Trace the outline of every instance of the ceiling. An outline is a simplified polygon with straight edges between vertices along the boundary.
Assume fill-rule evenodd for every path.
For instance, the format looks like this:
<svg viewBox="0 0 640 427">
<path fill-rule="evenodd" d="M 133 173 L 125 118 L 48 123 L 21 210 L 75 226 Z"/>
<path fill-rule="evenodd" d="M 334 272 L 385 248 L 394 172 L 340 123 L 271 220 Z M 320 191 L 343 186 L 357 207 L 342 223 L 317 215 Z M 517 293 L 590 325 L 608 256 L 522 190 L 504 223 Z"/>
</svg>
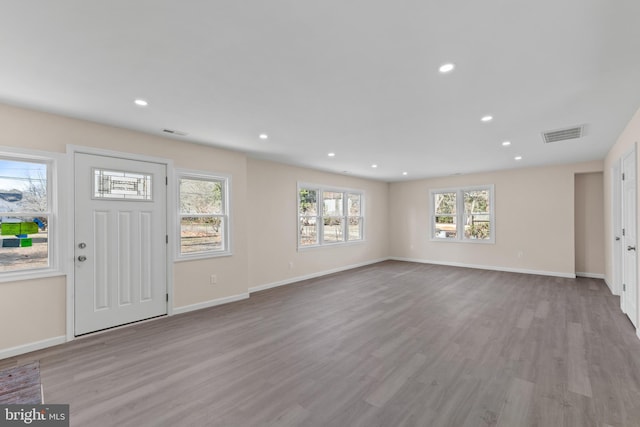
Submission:
<svg viewBox="0 0 640 427">
<path fill-rule="evenodd" d="M 640 104 L 640 0 L 541 0 L 530 2 L 507 0 L 466 1 L 400 0 L 249 1 L 194 0 L 26 1 L 0 0 L 0 102 L 7 103 L 248 153 L 254 157 L 385 181 L 394 181 L 550 164 L 602 159 Z M 584 137 L 544 145 L 541 132 L 585 124 Z M 438 67 L 450 61 L 457 67 L 450 74 L 439 74 Z M 167 135 L 162 129 L 182 131 L 186 136 Z M 147 108 L 133 104 L 136 98 L 147 100 Z M 495 117 L 491 122 L 480 122 L 484 114 Z"/>
</svg>

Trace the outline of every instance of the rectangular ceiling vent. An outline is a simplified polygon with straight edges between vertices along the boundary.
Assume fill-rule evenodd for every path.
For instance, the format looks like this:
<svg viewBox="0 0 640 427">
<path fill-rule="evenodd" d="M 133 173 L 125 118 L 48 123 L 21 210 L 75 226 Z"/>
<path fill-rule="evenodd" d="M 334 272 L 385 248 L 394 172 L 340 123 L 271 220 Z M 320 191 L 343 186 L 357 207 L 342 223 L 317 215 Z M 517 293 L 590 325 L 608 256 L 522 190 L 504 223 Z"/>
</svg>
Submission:
<svg viewBox="0 0 640 427">
<path fill-rule="evenodd" d="M 544 132 L 542 133 L 543 137 L 544 143 L 551 143 L 580 138 L 583 137 L 584 125 L 579 126 Z"/>
<path fill-rule="evenodd" d="M 171 134 L 180 136 L 184 136 L 188 135 L 187 133 L 182 131 L 169 129 L 163 129 L 163 132 Z"/>
</svg>

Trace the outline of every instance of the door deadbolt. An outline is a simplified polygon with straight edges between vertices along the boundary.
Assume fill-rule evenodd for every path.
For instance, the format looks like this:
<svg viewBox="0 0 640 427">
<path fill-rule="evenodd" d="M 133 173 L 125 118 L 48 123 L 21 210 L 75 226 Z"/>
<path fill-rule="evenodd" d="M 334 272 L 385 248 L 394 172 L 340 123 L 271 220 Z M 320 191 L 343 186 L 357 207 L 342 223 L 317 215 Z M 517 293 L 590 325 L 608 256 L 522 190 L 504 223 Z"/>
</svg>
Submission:
<svg viewBox="0 0 640 427">
<path fill-rule="evenodd" d="M 77 257 L 78 261 L 82 262 L 86 261 L 87 258 L 85 257 L 87 256 L 81 255 Z"/>
<path fill-rule="evenodd" d="M 78 247 L 82 249 L 86 248 L 86 243 L 82 242 L 83 243 L 79 243 L 78 246 Z"/>
</svg>

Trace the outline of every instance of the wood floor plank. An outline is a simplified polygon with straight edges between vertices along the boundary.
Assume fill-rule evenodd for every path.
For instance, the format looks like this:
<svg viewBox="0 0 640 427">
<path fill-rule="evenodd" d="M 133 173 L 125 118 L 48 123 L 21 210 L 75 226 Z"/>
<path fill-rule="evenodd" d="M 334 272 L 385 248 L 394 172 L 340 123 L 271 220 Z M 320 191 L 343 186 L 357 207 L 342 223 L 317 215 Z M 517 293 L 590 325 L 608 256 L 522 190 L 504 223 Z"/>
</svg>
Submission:
<svg viewBox="0 0 640 427">
<path fill-rule="evenodd" d="M 529 409 L 532 398 L 535 385 L 528 381 L 522 380 L 514 377 L 507 391 L 505 403 L 499 415 L 497 427 L 512 427 L 525 426 L 529 425 L 528 419 L 529 415 Z"/>
<path fill-rule="evenodd" d="M 545 300 L 540 300 L 537 305 L 534 316 L 537 318 L 544 319 L 546 318 L 549 312 L 550 306 L 549 301 Z"/>
<path fill-rule="evenodd" d="M 516 326 L 519 328 L 524 329 L 530 328 L 529 327 L 534 317 L 535 312 L 533 310 L 529 309 L 523 309 Z"/>
<path fill-rule="evenodd" d="M 269 424 L 269 427 L 292 427 L 300 425 L 309 415 L 307 410 L 298 404 L 294 404 L 293 406 L 288 408 Z"/>
<path fill-rule="evenodd" d="M 388 427 L 565 426 L 640 427 L 640 340 L 602 279 L 570 279 L 392 261 L 388 261 L 256 293 L 247 300 L 134 325 L 80 338 L 70 343 L 0 361 L 3 368 L 39 361 L 46 402 L 71 404 L 71 426 L 283 426 Z"/>
<path fill-rule="evenodd" d="M 567 363 L 568 367 L 568 390 L 591 398 L 592 391 L 585 352 L 585 340 L 581 323 L 570 322 L 567 329 L 568 339 L 568 359 Z"/>
<path fill-rule="evenodd" d="M 417 353 L 411 359 L 408 364 L 400 366 L 385 379 L 382 384 L 365 399 L 367 403 L 377 407 L 383 406 L 406 382 L 412 375 L 416 373 L 425 362 L 426 358 L 423 354 Z"/>
</svg>

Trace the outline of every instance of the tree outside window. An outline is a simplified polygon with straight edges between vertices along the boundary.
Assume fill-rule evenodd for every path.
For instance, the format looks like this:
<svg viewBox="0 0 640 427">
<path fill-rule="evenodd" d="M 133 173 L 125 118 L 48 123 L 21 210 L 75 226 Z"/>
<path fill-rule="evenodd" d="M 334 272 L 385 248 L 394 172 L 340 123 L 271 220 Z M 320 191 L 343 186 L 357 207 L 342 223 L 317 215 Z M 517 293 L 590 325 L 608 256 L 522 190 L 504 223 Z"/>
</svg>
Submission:
<svg viewBox="0 0 640 427">
<path fill-rule="evenodd" d="M 362 209 L 363 193 L 354 191 L 346 191 L 307 185 L 299 185 L 298 190 L 298 247 L 304 247 L 319 246 L 327 244 L 337 244 L 363 240 L 363 214 Z"/>
<path fill-rule="evenodd" d="M 224 255 L 229 253 L 228 233 L 227 178 L 184 172 L 179 176 L 179 201 L 180 235 L 179 256 L 183 257 Z"/>
<path fill-rule="evenodd" d="M 493 195 L 494 189 L 493 185 L 468 188 L 459 188 L 440 190 L 431 190 L 431 240 L 462 241 L 493 243 L 495 239 L 493 204 Z"/>
<path fill-rule="evenodd" d="M 43 269 L 51 266 L 51 250 L 50 233 L 51 215 L 49 168 L 49 163 L 42 161 L 29 161 L 25 159 L 0 158 L 0 230 L 1 236 L 0 259 L 0 272 L 10 272 Z"/>
</svg>

